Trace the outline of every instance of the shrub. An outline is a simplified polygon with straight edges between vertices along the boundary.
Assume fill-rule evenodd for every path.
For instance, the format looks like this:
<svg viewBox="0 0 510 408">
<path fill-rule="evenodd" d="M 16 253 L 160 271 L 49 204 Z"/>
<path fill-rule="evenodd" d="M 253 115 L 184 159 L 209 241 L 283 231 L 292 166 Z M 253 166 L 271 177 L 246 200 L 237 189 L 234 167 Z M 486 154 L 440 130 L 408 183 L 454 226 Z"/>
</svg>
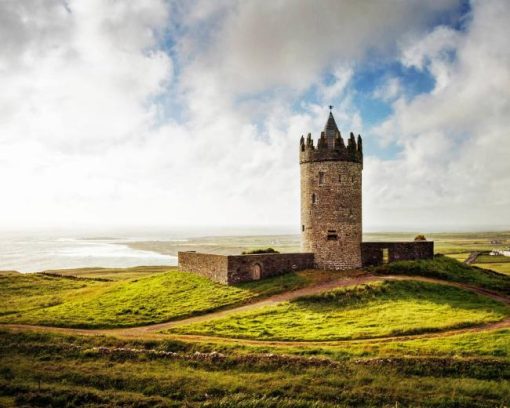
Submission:
<svg viewBox="0 0 510 408">
<path fill-rule="evenodd" d="M 427 240 L 425 236 L 422 234 L 417 235 L 414 239 L 414 241 L 425 241 Z"/>
<path fill-rule="evenodd" d="M 274 253 L 278 253 L 280 252 L 272 248 L 268 248 L 264 249 L 256 249 L 248 251 L 243 251 L 242 253 L 243 255 L 254 254 L 259 254 Z"/>
</svg>

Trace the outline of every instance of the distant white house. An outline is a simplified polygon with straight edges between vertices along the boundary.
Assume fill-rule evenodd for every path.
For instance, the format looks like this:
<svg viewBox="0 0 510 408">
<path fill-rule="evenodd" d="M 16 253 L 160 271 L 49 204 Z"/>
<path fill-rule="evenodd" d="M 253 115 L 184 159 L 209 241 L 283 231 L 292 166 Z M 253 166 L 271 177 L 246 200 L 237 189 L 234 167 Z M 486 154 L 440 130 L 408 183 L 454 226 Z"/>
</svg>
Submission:
<svg viewBox="0 0 510 408">
<path fill-rule="evenodd" d="M 497 249 L 493 249 L 490 253 L 491 256 L 496 256 L 498 255 L 503 256 L 510 257 L 510 249 L 502 250 Z"/>
</svg>

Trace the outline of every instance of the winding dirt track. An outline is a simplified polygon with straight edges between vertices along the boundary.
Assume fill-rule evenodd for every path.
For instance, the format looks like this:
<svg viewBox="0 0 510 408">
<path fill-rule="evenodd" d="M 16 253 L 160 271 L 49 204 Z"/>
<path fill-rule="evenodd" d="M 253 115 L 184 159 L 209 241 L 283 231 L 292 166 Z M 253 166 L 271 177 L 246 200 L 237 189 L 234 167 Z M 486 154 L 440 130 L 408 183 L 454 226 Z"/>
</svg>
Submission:
<svg viewBox="0 0 510 408">
<path fill-rule="evenodd" d="M 353 278 L 344 278 L 328 281 L 317 285 L 282 293 L 241 306 L 175 321 L 151 325 L 127 328 L 109 329 L 79 329 L 23 324 L 0 324 L 1 327 L 19 331 L 31 331 L 83 335 L 108 335 L 118 337 L 136 339 L 178 339 L 190 341 L 209 342 L 224 342 L 257 345 L 286 346 L 299 346 L 336 345 L 344 343 L 396 341 L 424 338 L 441 337 L 463 333 L 478 332 L 484 330 L 510 327 L 510 317 L 495 323 L 487 323 L 461 329 L 447 329 L 440 331 L 421 334 L 399 335 L 361 339 L 352 339 L 329 341 L 284 341 L 254 340 L 227 338 L 212 336 L 164 334 L 159 332 L 171 328 L 197 322 L 221 318 L 238 312 L 247 311 L 291 300 L 299 297 L 316 294 L 337 288 L 377 281 L 392 280 L 409 280 L 432 283 L 465 289 L 510 305 L 510 298 L 501 294 L 488 290 L 467 284 L 423 277 L 400 275 L 375 276 L 371 275 L 363 275 Z"/>
</svg>

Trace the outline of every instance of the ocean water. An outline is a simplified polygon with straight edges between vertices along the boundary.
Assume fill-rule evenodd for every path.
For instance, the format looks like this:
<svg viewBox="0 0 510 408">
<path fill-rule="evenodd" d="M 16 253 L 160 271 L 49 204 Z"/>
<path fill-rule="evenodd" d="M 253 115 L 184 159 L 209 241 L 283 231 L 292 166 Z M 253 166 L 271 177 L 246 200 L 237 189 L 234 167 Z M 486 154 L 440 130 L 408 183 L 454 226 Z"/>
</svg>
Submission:
<svg viewBox="0 0 510 408">
<path fill-rule="evenodd" d="M 46 270 L 91 267 L 124 267 L 162 265 L 172 266 L 177 265 L 177 257 L 148 250 L 131 249 L 127 244 L 132 242 L 159 241 L 182 243 L 208 237 L 206 244 L 210 245 L 217 241 L 222 242 L 222 237 L 233 236 L 237 237 L 273 235 L 288 233 L 289 229 L 285 227 L 264 228 L 252 227 L 208 227 L 172 228 L 153 228 L 119 229 L 43 230 L 6 232 L 0 229 L 0 271 L 12 270 L 20 272 L 38 272 Z"/>
<path fill-rule="evenodd" d="M 91 237 L 69 234 L 52 235 L 31 233 L 33 234 L 0 234 L 0 270 L 14 270 L 20 272 L 38 272 L 51 269 L 59 269 L 89 267 L 123 267 L 159 265 L 177 265 L 177 257 L 150 251 L 132 249 L 126 245 L 127 242 L 144 240 L 144 237 L 132 237 L 126 236 L 114 237 L 110 236 L 98 237 Z"/>
</svg>

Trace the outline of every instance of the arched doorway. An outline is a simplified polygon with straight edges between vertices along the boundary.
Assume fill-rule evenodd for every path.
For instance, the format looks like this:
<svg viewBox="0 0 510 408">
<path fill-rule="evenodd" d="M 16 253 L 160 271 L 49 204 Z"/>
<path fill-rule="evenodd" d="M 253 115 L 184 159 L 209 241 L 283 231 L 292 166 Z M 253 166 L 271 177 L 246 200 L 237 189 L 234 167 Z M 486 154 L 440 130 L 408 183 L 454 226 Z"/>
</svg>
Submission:
<svg viewBox="0 0 510 408">
<path fill-rule="evenodd" d="M 253 264 L 251 268 L 251 279 L 254 280 L 258 280 L 261 278 L 262 272 L 262 268 L 260 264 L 258 263 L 254 264 Z"/>
</svg>

